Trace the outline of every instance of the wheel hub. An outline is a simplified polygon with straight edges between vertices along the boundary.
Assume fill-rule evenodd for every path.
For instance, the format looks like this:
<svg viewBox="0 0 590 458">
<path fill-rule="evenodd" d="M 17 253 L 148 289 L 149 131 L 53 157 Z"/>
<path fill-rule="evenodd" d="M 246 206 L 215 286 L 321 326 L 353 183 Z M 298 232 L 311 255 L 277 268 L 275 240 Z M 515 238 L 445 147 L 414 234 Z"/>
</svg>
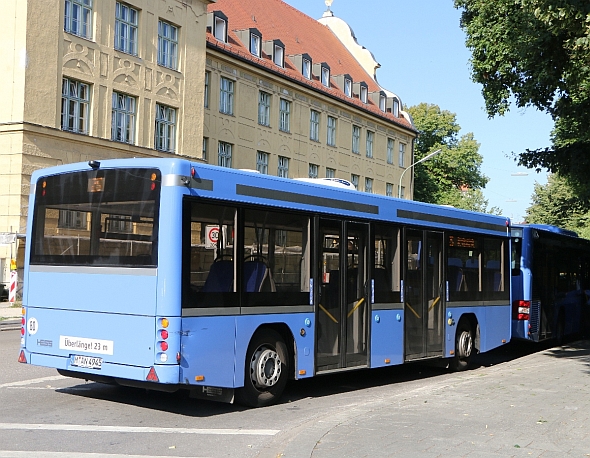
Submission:
<svg viewBox="0 0 590 458">
<path fill-rule="evenodd" d="M 460 354 L 459 356 L 461 357 L 468 358 L 472 354 L 473 343 L 470 332 L 465 331 L 460 334 L 458 345 L 458 350 Z"/>
<path fill-rule="evenodd" d="M 277 352 L 271 349 L 265 347 L 261 347 L 254 353 L 251 364 L 251 368 L 252 380 L 256 387 L 266 389 L 275 385 L 280 380 L 282 362 Z"/>
</svg>

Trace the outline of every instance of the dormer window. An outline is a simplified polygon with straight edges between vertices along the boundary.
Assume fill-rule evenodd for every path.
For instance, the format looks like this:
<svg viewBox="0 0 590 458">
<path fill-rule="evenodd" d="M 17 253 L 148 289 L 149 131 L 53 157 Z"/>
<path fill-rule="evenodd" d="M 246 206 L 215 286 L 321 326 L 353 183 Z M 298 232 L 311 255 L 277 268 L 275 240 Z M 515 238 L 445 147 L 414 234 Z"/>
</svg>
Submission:
<svg viewBox="0 0 590 458">
<path fill-rule="evenodd" d="M 353 85 L 353 92 L 355 97 L 357 97 L 358 96 L 361 101 L 361 102 L 366 104 L 368 101 L 368 88 L 367 84 L 363 81 L 359 82 L 354 82 Z"/>
<path fill-rule="evenodd" d="M 321 72 L 321 81 L 324 86 L 329 87 L 330 85 L 330 72 L 329 68 L 325 67 L 322 67 Z"/>
<path fill-rule="evenodd" d="M 317 63 L 313 65 L 313 73 L 320 81 L 325 87 L 330 87 L 330 68 L 327 63 L 323 62 L 321 63 Z"/>
<path fill-rule="evenodd" d="M 399 117 L 399 101 L 396 99 L 394 99 L 393 104 L 393 114 L 395 117 Z"/>
<path fill-rule="evenodd" d="M 284 65 L 285 49 L 284 44 L 280 40 L 276 39 L 275 40 L 265 41 L 262 44 L 263 51 L 271 58 L 274 64 L 284 69 Z"/>
<path fill-rule="evenodd" d="M 261 57 L 261 46 L 262 40 L 261 35 L 259 31 L 255 29 L 250 29 L 250 50 L 251 54 L 257 57 Z"/>
<path fill-rule="evenodd" d="M 311 79 L 311 61 L 307 59 L 304 58 L 302 62 L 302 73 L 305 78 L 310 79 Z"/>
<path fill-rule="evenodd" d="M 372 101 L 382 112 L 386 112 L 387 106 L 387 96 L 385 92 L 381 90 L 382 91 L 375 91 L 370 93 L 369 96 Z"/>
<path fill-rule="evenodd" d="M 344 92 L 347 97 L 352 97 L 352 81 L 349 79 L 345 78 L 344 81 Z"/>
<path fill-rule="evenodd" d="M 277 66 L 284 67 L 284 48 L 278 45 L 274 45 L 273 61 Z"/>
<path fill-rule="evenodd" d="M 366 104 L 368 101 L 368 88 L 366 87 L 361 87 L 360 90 L 360 100 L 364 103 Z"/>
<path fill-rule="evenodd" d="M 386 110 L 386 96 L 383 94 L 381 94 L 379 98 L 379 107 L 381 111 L 385 112 Z"/>
<path fill-rule="evenodd" d="M 220 11 L 213 11 L 208 14 L 208 21 L 207 26 L 209 27 L 212 34 L 217 40 L 227 43 L 227 30 L 228 18 Z"/>
</svg>

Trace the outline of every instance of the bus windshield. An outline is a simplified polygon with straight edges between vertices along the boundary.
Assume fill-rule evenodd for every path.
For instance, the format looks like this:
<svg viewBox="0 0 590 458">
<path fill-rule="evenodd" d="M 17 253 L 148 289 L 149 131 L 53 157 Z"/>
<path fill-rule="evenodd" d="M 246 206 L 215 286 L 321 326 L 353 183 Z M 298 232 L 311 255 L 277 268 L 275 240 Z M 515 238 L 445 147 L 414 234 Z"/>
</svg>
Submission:
<svg viewBox="0 0 590 458">
<path fill-rule="evenodd" d="M 33 234 L 31 249 L 31 264 L 94 266 L 157 266 L 157 220 L 161 182 L 161 173 L 156 169 L 131 169 L 103 170 L 99 169 L 41 177 L 36 183 Z"/>
</svg>

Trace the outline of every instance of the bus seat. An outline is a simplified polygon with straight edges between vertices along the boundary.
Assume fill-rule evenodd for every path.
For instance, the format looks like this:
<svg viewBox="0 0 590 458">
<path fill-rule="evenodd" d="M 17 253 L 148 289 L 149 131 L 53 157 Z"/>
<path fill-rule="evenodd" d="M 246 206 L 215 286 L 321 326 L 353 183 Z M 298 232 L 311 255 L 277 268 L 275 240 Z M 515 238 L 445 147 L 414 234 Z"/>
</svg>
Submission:
<svg viewBox="0 0 590 458">
<path fill-rule="evenodd" d="M 486 267 L 487 269 L 499 271 L 500 269 L 500 261 L 498 260 L 488 260 L 486 264 Z"/>
<path fill-rule="evenodd" d="M 461 259 L 459 258 L 450 258 L 452 257 L 448 258 L 448 262 L 447 265 L 450 266 L 455 266 L 461 268 L 463 267 L 463 263 Z"/>
<path fill-rule="evenodd" d="M 447 271 L 447 275 L 449 286 L 451 291 L 460 291 L 461 286 L 463 279 L 463 269 L 455 265 L 448 265 Z"/>
<path fill-rule="evenodd" d="M 233 285 L 233 276 L 234 272 L 233 261 L 220 259 L 214 262 L 211 266 L 209 273 L 201 291 L 204 292 L 231 292 Z"/>
<path fill-rule="evenodd" d="M 477 258 L 470 258 L 466 260 L 465 267 L 467 268 L 474 269 L 478 269 L 479 267 L 479 262 Z"/>
<path fill-rule="evenodd" d="M 269 267 L 261 260 L 247 260 L 244 264 L 244 287 L 246 292 L 260 292 L 264 290 L 275 292 L 276 290 Z"/>
</svg>

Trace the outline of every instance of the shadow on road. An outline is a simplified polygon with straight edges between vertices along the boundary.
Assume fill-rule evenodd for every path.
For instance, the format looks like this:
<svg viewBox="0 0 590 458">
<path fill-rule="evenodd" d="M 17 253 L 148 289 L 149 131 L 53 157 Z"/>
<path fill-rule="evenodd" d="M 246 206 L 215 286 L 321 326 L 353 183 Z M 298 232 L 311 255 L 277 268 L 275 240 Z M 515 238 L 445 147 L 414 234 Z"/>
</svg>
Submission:
<svg viewBox="0 0 590 458">
<path fill-rule="evenodd" d="M 443 376 L 449 373 L 443 360 L 431 362 L 415 363 L 384 368 L 327 374 L 309 379 L 289 382 L 280 403 L 285 405 L 309 398 L 313 399 L 371 388 Z M 168 393 L 96 383 L 87 383 L 56 390 L 59 393 L 124 404 L 157 411 L 163 411 L 191 417 L 205 417 L 248 410 L 238 405 L 224 404 L 212 401 L 190 399 L 186 390 L 180 390 L 174 393 Z M 545 351 L 552 356 L 562 358 L 583 359 L 588 364 L 590 372 L 590 340 L 581 340 L 558 347 L 552 347 L 551 343 L 536 344 L 525 342 L 513 342 L 484 354 L 477 355 L 473 362 L 473 370 L 484 367 L 489 367 L 518 359 L 537 352 Z"/>
</svg>

